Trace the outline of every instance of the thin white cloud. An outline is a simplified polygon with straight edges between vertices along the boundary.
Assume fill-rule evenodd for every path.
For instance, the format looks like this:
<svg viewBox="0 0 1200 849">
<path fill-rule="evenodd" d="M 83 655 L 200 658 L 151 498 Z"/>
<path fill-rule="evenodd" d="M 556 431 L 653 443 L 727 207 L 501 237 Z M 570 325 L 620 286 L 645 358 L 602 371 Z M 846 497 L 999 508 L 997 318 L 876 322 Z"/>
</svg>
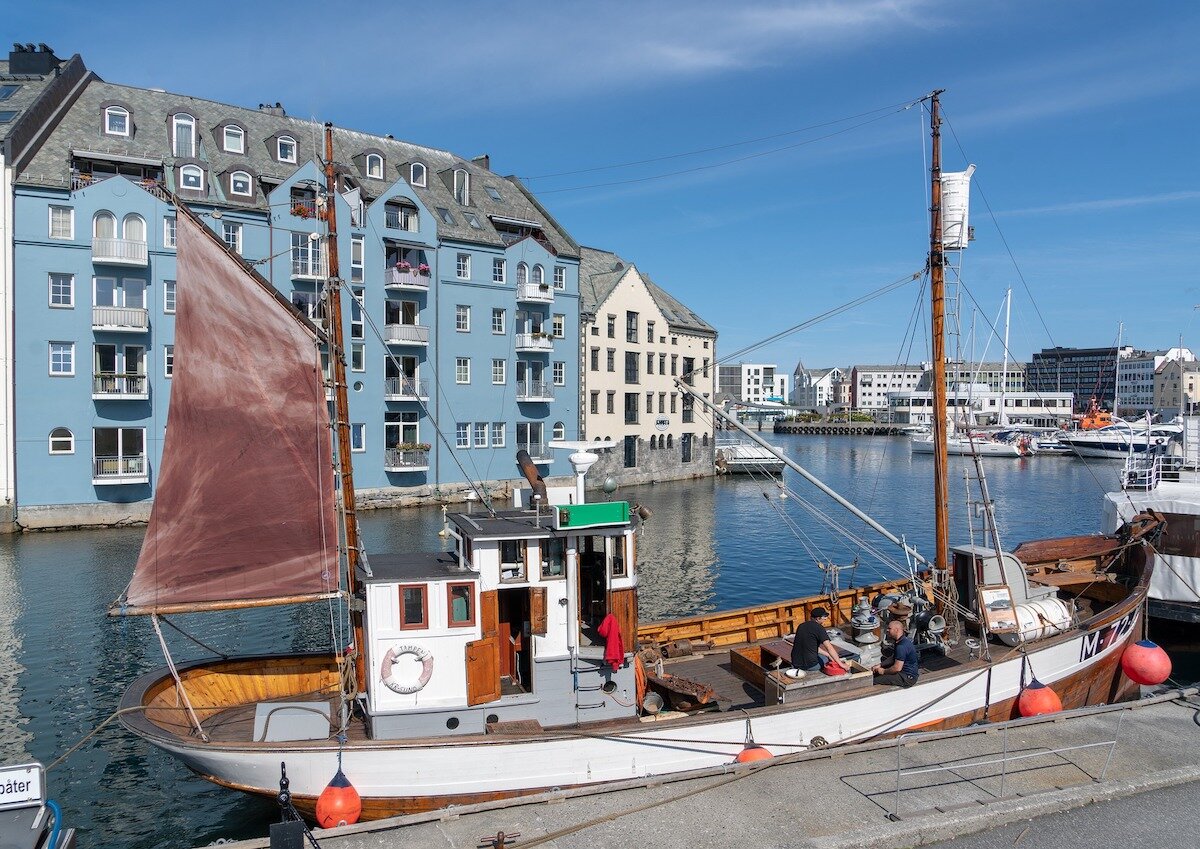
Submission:
<svg viewBox="0 0 1200 849">
<path fill-rule="evenodd" d="M 1200 199 L 1200 189 L 1170 192 L 1127 197 L 1098 199 L 1002 211 L 996 213 L 997 217 L 1004 216 L 1012 217 L 1083 212 L 1100 212 L 1131 207 L 1174 203 Z"/>
</svg>

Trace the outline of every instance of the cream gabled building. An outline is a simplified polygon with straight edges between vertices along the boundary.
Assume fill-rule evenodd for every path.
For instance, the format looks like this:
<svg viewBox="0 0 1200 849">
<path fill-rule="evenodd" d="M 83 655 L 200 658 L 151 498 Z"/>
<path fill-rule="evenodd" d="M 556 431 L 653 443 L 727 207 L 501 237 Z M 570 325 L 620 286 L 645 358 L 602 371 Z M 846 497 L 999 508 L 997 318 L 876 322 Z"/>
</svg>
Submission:
<svg viewBox="0 0 1200 849">
<path fill-rule="evenodd" d="M 604 453 L 588 479 L 597 483 L 610 475 L 627 484 L 692 477 L 713 474 L 713 416 L 678 389 L 675 379 L 688 379 L 699 393 L 712 400 L 716 391 L 716 330 L 627 261 L 613 253 L 585 247 L 581 249 L 580 282 L 581 373 L 580 432 L 588 440 L 611 439 L 617 447 Z"/>
</svg>

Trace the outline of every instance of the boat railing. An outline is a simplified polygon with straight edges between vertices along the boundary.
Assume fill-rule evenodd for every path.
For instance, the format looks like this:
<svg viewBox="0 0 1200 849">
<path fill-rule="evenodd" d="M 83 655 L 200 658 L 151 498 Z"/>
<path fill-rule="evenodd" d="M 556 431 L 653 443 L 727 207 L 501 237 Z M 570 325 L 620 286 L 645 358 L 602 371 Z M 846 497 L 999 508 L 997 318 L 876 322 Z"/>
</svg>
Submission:
<svg viewBox="0 0 1200 849">
<path fill-rule="evenodd" d="M 1121 487 L 1125 490 L 1137 490 L 1148 491 L 1153 490 L 1163 481 L 1179 481 L 1183 465 L 1183 458 L 1154 452 L 1145 452 L 1131 455 L 1127 458 L 1121 474 Z"/>
</svg>

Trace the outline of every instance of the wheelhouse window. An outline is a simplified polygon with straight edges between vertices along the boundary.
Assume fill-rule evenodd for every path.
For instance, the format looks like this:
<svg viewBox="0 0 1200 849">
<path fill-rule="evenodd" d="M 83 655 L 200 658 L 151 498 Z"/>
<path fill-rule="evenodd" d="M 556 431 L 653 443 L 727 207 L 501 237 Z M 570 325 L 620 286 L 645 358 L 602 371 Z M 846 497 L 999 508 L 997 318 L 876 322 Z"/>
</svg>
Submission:
<svg viewBox="0 0 1200 849">
<path fill-rule="evenodd" d="M 245 132 L 241 127 L 233 125 L 226 125 L 223 130 L 223 148 L 225 152 L 241 154 L 244 153 L 245 141 Z"/>
<path fill-rule="evenodd" d="M 453 627 L 470 627 L 475 625 L 476 621 L 474 599 L 474 583 L 448 583 L 447 588 L 447 594 L 448 626 Z"/>
<path fill-rule="evenodd" d="M 52 430 L 49 435 L 49 454 L 73 454 L 75 449 L 74 442 L 74 437 L 72 431 L 64 427 L 59 427 Z"/>
<path fill-rule="evenodd" d="M 542 557 L 541 568 L 541 579 L 555 579 L 565 577 L 565 538 L 551 538 L 541 541 L 541 553 Z"/>
<path fill-rule="evenodd" d="M 426 168 L 424 164 L 417 162 L 410 164 L 410 185 L 421 187 L 426 187 Z"/>
<path fill-rule="evenodd" d="M 280 136 L 277 140 L 277 160 L 284 163 L 296 163 L 297 159 L 297 147 L 295 139 L 289 136 Z"/>
<path fill-rule="evenodd" d="M 377 154 L 368 154 L 366 158 L 366 173 L 369 178 L 378 179 L 383 179 L 384 165 L 383 157 Z"/>
<path fill-rule="evenodd" d="M 399 626 L 401 630 L 419 629 L 428 627 L 427 586 L 421 585 L 400 585 L 399 590 L 399 603 L 400 621 Z"/>
<path fill-rule="evenodd" d="M 188 113 L 178 113 L 172 119 L 173 153 L 175 157 L 190 158 L 196 156 L 195 131 L 195 118 Z"/>
<path fill-rule="evenodd" d="M 235 171 L 230 177 L 231 194 L 246 197 L 252 196 L 252 180 L 250 174 L 244 171 Z"/>
<path fill-rule="evenodd" d="M 500 540 L 500 567 L 501 581 L 522 581 L 526 578 L 525 568 L 526 540 Z"/>
<path fill-rule="evenodd" d="M 125 108 L 118 106 L 110 106 L 105 109 L 104 116 L 104 132 L 109 135 L 129 137 L 130 114 Z"/>
</svg>

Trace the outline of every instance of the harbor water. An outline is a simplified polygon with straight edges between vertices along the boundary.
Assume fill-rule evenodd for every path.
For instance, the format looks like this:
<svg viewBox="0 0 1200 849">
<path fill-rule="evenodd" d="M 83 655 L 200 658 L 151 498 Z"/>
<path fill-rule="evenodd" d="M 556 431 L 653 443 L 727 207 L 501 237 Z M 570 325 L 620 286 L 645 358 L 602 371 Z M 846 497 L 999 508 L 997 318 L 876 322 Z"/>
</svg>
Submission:
<svg viewBox="0 0 1200 849">
<path fill-rule="evenodd" d="M 0 578 L 7 590 L 0 598 L 0 758 L 9 764 L 32 758 L 50 764 L 115 710 L 127 683 L 163 662 L 157 640 L 147 618 L 109 619 L 104 613 L 129 580 L 144 528 L 20 535 L 0 542 Z M 818 591 L 829 574 L 814 561 L 838 564 L 841 587 L 906 571 L 903 554 L 789 471 L 787 497 L 777 481 L 757 476 L 678 482 L 622 489 L 614 497 L 647 505 L 654 513 L 640 531 L 641 614 L 647 620 L 761 603 Z M 49 792 L 63 807 L 67 823 L 82 830 L 81 845 L 142 849 L 198 846 L 222 839 L 262 836 L 279 815 L 275 804 L 212 786 L 113 723 L 49 772 Z M 781 436 L 772 439 L 802 464 L 924 553 L 932 550 L 932 457 L 911 455 L 905 438 Z M 1009 547 L 1024 539 L 1099 531 L 1103 492 L 1115 488 L 1119 464 L 1060 457 L 985 460 L 1002 542 Z M 175 625 L 222 652 L 326 649 L 337 614 L 320 604 L 303 607 L 171 617 Z M 438 547 L 441 512 L 433 508 L 364 513 L 363 534 L 369 551 L 411 551 Z M 967 489 L 959 460 L 952 457 L 952 543 L 967 541 Z M 175 631 L 163 629 L 176 659 L 200 658 L 208 653 Z M 837 528 L 817 520 L 814 512 L 836 519 Z M 858 536 L 869 542 L 869 552 L 855 543 Z"/>
</svg>

